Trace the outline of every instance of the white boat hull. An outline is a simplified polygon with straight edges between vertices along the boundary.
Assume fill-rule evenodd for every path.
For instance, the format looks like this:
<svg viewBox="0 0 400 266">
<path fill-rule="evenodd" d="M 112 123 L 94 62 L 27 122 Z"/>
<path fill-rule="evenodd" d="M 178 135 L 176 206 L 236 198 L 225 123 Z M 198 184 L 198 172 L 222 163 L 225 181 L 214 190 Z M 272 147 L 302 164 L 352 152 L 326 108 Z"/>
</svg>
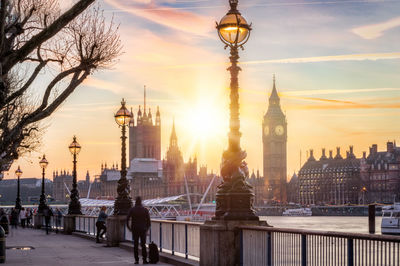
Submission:
<svg viewBox="0 0 400 266">
<path fill-rule="evenodd" d="M 388 206 L 383 208 L 383 215 L 381 225 L 381 230 L 382 234 L 396 234 L 400 235 L 400 203 L 396 203 L 392 206 Z"/>
<path fill-rule="evenodd" d="M 391 228 L 381 227 L 381 230 L 382 234 L 389 234 L 400 235 L 400 228 Z"/>
</svg>

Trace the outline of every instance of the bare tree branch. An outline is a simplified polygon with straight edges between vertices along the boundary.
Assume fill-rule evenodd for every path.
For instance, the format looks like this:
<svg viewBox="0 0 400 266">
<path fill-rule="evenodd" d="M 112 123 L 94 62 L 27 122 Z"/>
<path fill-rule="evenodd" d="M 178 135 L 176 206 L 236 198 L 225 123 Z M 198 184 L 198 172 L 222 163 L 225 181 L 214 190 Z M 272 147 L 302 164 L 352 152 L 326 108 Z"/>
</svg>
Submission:
<svg viewBox="0 0 400 266">
<path fill-rule="evenodd" d="M 27 43 L 4 60 L 2 72 L 4 73 L 7 72 L 17 63 L 22 60 L 27 56 L 39 45 L 43 43 L 51 38 L 61 30 L 70 22 L 74 19 L 81 13 L 91 4 L 96 0 L 81 0 L 72 7 L 49 26 L 43 30 L 38 34 L 32 37 Z"/>
<path fill-rule="evenodd" d="M 117 32 L 118 28 L 112 23 L 106 23 L 102 12 L 98 6 L 85 10 L 94 0 L 81 0 L 62 15 L 56 8 L 58 0 L 1 0 L 0 23 L 1 39 L 0 54 L 0 170 L 11 163 L 21 155 L 38 147 L 43 129 L 41 121 L 55 112 L 58 108 L 90 74 L 97 70 L 110 67 L 121 53 L 121 43 Z M 44 74 L 49 69 L 58 73 L 43 85 L 43 80 L 36 82 L 40 74 Z"/>
</svg>

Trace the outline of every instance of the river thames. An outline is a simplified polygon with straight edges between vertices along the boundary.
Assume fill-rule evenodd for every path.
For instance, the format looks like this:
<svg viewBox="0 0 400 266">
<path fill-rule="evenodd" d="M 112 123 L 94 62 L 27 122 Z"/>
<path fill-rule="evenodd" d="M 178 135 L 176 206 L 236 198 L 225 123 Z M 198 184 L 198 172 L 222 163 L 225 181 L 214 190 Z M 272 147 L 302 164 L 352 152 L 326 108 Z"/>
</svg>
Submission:
<svg viewBox="0 0 400 266">
<path fill-rule="evenodd" d="M 267 221 L 271 225 L 275 227 L 285 228 L 302 229 L 312 230 L 331 231 L 343 232 L 362 233 L 368 233 L 368 216 L 362 217 L 336 216 L 311 216 L 307 217 L 269 216 L 260 216 L 260 220 Z M 382 217 L 378 216 L 376 218 L 376 233 L 381 235 L 381 223 Z"/>
</svg>

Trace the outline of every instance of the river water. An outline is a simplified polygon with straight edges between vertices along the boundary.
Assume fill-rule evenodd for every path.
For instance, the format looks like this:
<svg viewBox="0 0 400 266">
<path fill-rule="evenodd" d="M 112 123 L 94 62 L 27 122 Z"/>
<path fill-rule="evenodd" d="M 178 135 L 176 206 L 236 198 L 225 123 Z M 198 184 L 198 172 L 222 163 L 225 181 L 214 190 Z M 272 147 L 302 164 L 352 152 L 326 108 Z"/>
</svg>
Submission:
<svg viewBox="0 0 400 266">
<path fill-rule="evenodd" d="M 260 216 L 260 220 L 267 221 L 271 225 L 275 227 L 285 228 L 302 229 L 312 230 L 331 231 L 343 232 L 364 233 L 368 233 L 368 217 L 331 216 L 319 216 L 299 217 L 277 216 Z M 377 216 L 375 221 L 376 227 L 376 233 L 381 235 L 381 223 L 382 217 Z"/>
</svg>

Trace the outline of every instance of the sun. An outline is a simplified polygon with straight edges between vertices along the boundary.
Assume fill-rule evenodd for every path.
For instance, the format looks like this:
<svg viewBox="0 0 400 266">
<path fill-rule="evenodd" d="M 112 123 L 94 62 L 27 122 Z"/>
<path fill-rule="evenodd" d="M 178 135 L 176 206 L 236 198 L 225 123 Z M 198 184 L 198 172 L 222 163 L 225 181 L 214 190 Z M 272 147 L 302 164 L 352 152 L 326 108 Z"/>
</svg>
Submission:
<svg viewBox="0 0 400 266">
<path fill-rule="evenodd" d="M 217 138 L 227 134 L 227 120 L 224 118 L 225 114 L 223 109 L 219 105 L 215 104 L 211 101 L 204 100 L 199 102 L 193 106 L 189 106 L 185 115 L 185 124 L 186 129 L 195 141 L 199 141 L 204 142 L 213 138 Z"/>
</svg>

